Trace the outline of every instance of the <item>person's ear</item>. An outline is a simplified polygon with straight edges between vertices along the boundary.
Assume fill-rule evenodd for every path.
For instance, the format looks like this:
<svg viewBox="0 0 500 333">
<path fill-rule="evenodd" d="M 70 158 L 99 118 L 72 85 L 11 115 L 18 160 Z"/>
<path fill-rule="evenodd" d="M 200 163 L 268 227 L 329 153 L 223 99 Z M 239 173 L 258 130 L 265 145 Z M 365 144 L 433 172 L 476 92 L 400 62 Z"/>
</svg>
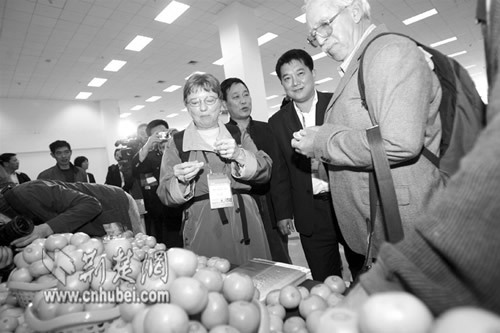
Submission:
<svg viewBox="0 0 500 333">
<path fill-rule="evenodd" d="M 52 158 L 56 159 L 55 155 L 51 152 L 50 154 Z"/>
<path fill-rule="evenodd" d="M 363 11 L 361 7 L 361 4 L 357 1 L 353 1 L 350 8 L 351 16 L 353 20 L 356 24 L 360 22 L 363 16 Z"/>
</svg>

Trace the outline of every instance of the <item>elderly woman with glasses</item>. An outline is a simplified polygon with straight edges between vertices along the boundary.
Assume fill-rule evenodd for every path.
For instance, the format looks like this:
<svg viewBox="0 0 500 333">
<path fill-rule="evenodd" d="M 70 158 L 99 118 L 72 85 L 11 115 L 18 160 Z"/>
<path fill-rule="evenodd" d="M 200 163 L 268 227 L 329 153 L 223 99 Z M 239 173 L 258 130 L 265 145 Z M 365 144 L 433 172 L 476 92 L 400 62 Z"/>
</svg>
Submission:
<svg viewBox="0 0 500 333">
<path fill-rule="evenodd" d="M 270 253 L 262 221 L 257 204 L 249 193 L 252 184 L 269 182 L 271 173 L 272 161 L 266 153 L 259 151 L 247 133 L 242 134 L 236 126 L 223 124 L 219 117 L 221 113 L 222 93 L 219 82 L 215 77 L 209 74 L 194 74 L 186 81 L 183 94 L 184 102 L 193 120 L 185 130 L 176 134 L 163 155 L 160 176 L 160 182 L 157 193 L 163 203 L 170 206 L 184 205 L 183 228 L 184 247 L 200 255 L 226 257 L 232 264 L 239 265 L 254 257 L 270 259 Z"/>
</svg>

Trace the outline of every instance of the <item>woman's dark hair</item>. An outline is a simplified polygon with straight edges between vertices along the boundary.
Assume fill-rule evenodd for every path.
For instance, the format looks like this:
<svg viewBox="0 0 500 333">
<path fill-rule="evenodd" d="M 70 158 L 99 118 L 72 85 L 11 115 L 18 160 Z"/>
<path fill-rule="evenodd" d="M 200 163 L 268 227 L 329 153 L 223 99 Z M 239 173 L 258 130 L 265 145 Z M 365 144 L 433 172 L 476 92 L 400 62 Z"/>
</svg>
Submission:
<svg viewBox="0 0 500 333">
<path fill-rule="evenodd" d="M 87 161 L 88 163 L 88 158 L 87 158 L 84 156 L 80 156 L 76 157 L 74 161 L 74 165 L 78 167 L 82 167 L 82 164 Z"/>
</svg>

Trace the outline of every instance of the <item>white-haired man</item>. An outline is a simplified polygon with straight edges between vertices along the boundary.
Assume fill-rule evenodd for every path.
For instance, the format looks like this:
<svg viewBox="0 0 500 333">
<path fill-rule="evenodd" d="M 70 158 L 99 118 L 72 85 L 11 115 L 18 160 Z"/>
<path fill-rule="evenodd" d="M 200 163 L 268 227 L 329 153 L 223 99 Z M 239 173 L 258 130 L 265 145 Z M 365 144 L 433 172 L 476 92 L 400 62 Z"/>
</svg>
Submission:
<svg viewBox="0 0 500 333">
<path fill-rule="evenodd" d="M 307 128 L 295 133 L 291 144 L 297 151 L 307 156 L 316 158 L 330 165 L 329 176 L 332 198 L 341 231 L 349 246 L 358 253 L 365 253 L 367 246 L 367 228 L 366 219 L 370 217 L 369 182 L 369 172 L 372 168 L 372 159 L 365 130 L 373 125 L 368 112 L 362 105 L 358 83 L 359 58 L 366 45 L 379 34 L 388 31 L 384 25 L 376 26 L 370 20 L 370 6 L 367 0 L 308 0 L 305 5 L 307 22 L 310 29 L 309 41 L 312 46 L 319 46 L 332 58 L 341 63 L 338 69 L 341 79 L 326 111 L 324 125 Z M 438 154 L 441 136 L 441 123 L 438 111 L 441 98 L 441 87 L 437 77 L 430 68 L 424 55 L 411 39 L 390 34 L 374 40 L 364 55 L 364 79 L 367 105 L 373 112 L 381 130 L 383 144 L 390 163 L 404 231 L 408 230 L 442 182 L 439 170 L 421 153 L 424 147 L 434 154 Z M 384 237 L 380 211 L 374 223 L 372 256 L 376 256 Z"/>
</svg>

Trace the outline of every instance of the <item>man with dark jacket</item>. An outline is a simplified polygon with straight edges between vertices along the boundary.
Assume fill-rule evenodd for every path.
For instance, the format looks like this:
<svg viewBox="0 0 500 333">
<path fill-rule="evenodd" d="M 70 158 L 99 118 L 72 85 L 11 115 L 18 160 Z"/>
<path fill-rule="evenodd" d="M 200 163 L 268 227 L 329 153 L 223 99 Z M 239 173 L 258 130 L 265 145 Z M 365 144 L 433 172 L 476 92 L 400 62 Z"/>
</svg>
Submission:
<svg viewBox="0 0 500 333">
<path fill-rule="evenodd" d="M 62 140 L 58 140 L 51 143 L 49 146 L 51 152 L 50 154 L 56 161 L 56 165 L 43 171 L 38 175 L 37 179 L 57 180 L 65 182 L 87 182 L 87 176 L 85 170 L 72 164 L 71 159 L 72 152 L 70 144 L 66 141 Z"/>
<path fill-rule="evenodd" d="M 19 168 L 19 161 L 16 154 L 12 153 L 4 153 L 0 155 L 0 166 L 2 166 L 6 173 L 6 176 L 0 176 L 0 182 L 13 182 L 17 184 L 23 183 L 31 180 L 28 175 L 22 172 L 16 172 Z"/>
<path fill-rule="evenodd" d="M 259 150 L 266 152 L 273 160 L 273 174 L 282 170 L 281 160 L 277 158 L 279 151 L 276 140 L 272 134 L 271 129 L 267 123 L 254 120 L 251 118 L 252 106 L 252 101 L 249 90 L 245 83 L 240 78 L 228 78 L 221 83 L 224 104 L 230 115 L 230 119 L 229 123 L 238 126 L 241 132 L 246 131 L 250 136 Z M 287 235 L 281 234 L 277 228 L 277 223 L 274 205 L 271 198 L 270 189 L 273 183 L 269 182 L 265 184 L 252 185 L 252 195 L 258 206 L 263 222 L 271 253 L 272 260 L 291 264 L 291 260 L 288 253 L 288 242 Z"/>
<path fill-rule="evenodd" d="M 158 187 L 163 150 L 164 145 L 170 140 L 170 130 L 167 122 L 161 119 L 155 119 L 148 123 L 146 127 L 146 132 L 148 136 L 147 141 L 132 159 L 131 163 L 133 177 L 137 179 L 141 187 L 145 208 L 147 212 L 145 216 L 146 230 L 148 235 L 155 236 L 158 241 L 164 243 L 169 247 L 182 247 L 183 243 L 180 231 L 182 222 L 182 209 L 164 206 L 156 193 Z"/>
<path fill-rule="evenodd" d="M 16 216 L 24 216 L 34 221 L 35 227 L 31 234 L 16 240 L 11 244 L 17 247 L 24 247 L 37 238 L 44 238 L 54 233 L 83 232 L 92 237 L 106 235 L 104 225 L 113 222 L 120 222 L 125 229 L 131 230 L 135 233 L 144 231 L 140 224 L 140 220 L 137 207 L 134 200 L 125 192 L 121 189 L 113 186 L 85 183 L 66 183 L 58 181 L 42 180 L 35 180 L 18 185 L 7 185 L 2 188 L 0 193 L 0 217 L 3 222 Z"/>
<path fill-rule="evenodd" d="M 278 142 L 281 157 L 286 166 L 279 171 L 279 179 L 275 178 L 271 180 L 277 184 L 271 186 L 273 200 L 278 203 L 277 207 L 287 207 L 277 211 L 279 228 L 283 234 L 288 234 L 293 230 L 292 217 L 300 235 L 302 246 L 314 280 L 322 281 L 330 275 L 342 276 L 341 270 L 342 266 L 338 242 L 342 242 L 351 273 L 354 277 L 363 265 L 364 257 L 353 252 L 343 241 L 333 207 L 327 175 L 324 165 L 320 161 L 303 156 L 295 152 L 290 145 L 294 132 L 304 128 L 322 124 L 326 107 L 333 94 L 317 92 L 314 88 L 314 64 L 310 55 L 302 49 L 293 49 L 284 53 L 278 60 L 276 66 L 276 72 L 286 93 L 290 97 L 291 101 L 269 119 L 269 124 Z"/>
</svg>

